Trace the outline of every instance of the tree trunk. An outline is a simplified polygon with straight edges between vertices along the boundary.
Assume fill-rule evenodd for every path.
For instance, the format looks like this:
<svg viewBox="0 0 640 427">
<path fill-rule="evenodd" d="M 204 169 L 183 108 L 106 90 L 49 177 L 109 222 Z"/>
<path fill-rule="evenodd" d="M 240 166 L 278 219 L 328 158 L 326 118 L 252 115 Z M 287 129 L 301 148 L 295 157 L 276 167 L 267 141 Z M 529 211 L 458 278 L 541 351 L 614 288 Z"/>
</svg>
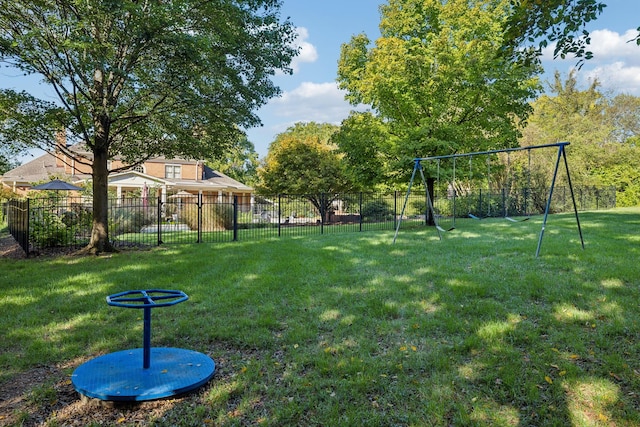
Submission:
<svg viewBox="0 0 640 427">
<path fill-rule="evenodd" d="M 91 237 L 89 244 L 81 252 L 97 254 L 104 252 L 115 252 L 115 249 L 112 245 L 109 239 L 108 220 L 108 170 L 107 165 L 108 155 L 108 151 L 103 144 L 97 145 L 92 152 L 94 156 L 92 169 L 93 181 L 93 219 Z"/>
<path fill-rule="evenodd" d="M 427 185 L 427 191 L 431 201 L 432 206 L 435 202 L 434 197 L 435 192 L 434 191 L 435 178 L 427 177 L 426 181 Z M 429 203 L 425 199 L 426 208 L 426 224 L 430 226 L 435 226 L 435 222 L 431 211 L 429 207 Z M 425 193 L 425 198 L 428 196 Z"/>
</svg>

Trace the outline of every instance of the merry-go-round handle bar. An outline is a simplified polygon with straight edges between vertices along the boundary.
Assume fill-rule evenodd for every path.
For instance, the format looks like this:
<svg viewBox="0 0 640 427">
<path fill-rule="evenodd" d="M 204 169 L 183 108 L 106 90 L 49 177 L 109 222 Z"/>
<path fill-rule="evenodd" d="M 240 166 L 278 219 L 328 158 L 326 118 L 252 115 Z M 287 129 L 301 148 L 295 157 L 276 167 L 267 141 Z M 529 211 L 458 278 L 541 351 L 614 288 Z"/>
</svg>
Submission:
<svg viewBox="0 0 640 427">
<path fill-rule="evenodd" d="M 108 305 L 129 308 L 149 308 L 169 306 L 188 300 L 188 295 L 181 291 L 175 290 L 151 289 L 145 290 L 130 290 L 107 296 L 106 300 Z"/>
</svg>

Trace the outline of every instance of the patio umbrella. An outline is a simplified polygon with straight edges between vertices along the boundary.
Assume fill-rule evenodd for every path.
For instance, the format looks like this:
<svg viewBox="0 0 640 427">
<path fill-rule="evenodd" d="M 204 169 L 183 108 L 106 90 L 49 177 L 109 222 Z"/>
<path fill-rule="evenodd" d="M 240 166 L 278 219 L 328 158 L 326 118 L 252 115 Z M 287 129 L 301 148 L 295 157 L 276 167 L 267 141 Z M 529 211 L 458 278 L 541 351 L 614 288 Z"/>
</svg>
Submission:
<svg viewBox="0 0 640 427">
<path fill-rule="evenodd" d="M 148 202 L 149 190 L 147 185 L 146 182 L 143 185 L 141 196 L 142 200 L 143 207 L 147 207 L 148 206 Z"/>
<path fill-rule="evenodd" d="M 56 179 L 46 183 L 31 187 L 31 189 L 38 190 L 52 190 L 61 191 L 59 190 L 66 191 L 82 191 L 83 188 L 78 187 L 69 183 Z"/>
</svg>

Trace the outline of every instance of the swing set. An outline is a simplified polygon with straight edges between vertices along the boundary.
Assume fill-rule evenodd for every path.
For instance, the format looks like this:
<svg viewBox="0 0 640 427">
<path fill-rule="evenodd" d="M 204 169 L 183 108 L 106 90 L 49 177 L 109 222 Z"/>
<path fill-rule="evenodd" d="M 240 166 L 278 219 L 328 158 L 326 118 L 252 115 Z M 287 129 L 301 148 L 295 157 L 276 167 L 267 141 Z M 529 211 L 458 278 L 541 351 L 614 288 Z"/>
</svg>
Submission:
<svg viewBox="0 0 640 427">
<path fill-rule="evenodd" d="M 415 179 L 418 171 L 425 189 L 426 207 L 426 218 L 432 218 L 440 240 L 442 240 L 442 234 L 455 229 L 456 207 L 456 190 L 453 184 L 453 218 L 451 227 L 444 228 L 439 223 L 439 216 L 434 207 L 434 202 L 429 191 L 422 164 L 425 161 L 437 161 L 436 179 L 439 187 L 440 175 L 440 161 L 446 159 L 452 159 L 453 167 L 452 178 L 455 185 L 456 163 L 456 159 L 469 157 L 470 179 L 472 175 L 472 157 L 487 155 L 488 181 L 490 176 L 490 155 L 502 153 L 507 153 L 507 173 L 509 177 L 509 191 L 512 183 L 512 177 L 510 153 L 518 151 L 528 150 L 528 165 L 527 180 L 530 187 L 531 150 L 557 147 L 557 156 L 545 208 L 541 229 L 538 240 L 535 256 L 539 256 L 550 208 L 561 159 L 564 163 L 565 169 L 577 226 L 582 248 L 584 249 L 584 241 L 570 175 L 565 148 L 570 142 L 558 142 L 558 143 L 524 147 L 510 148 L 504 149 L 418 158 L 414 158 L 414 166 L 401 214 L 396 227 L 393 243 L 396 241 Z M 503 192 L 504 207 L 503 212 L 503 218 L 511 222 L 521 222 L 530 219 L 526 203 L 527 195 L 525 194 L 525 213 L 523 217 L 516 218 L 509 215 L 508 202 Z M 483 218 L 469 211 L 468 217 L 479 220 Z M 488 206 L 490 216 L 490 202 Z"/>
</svg>

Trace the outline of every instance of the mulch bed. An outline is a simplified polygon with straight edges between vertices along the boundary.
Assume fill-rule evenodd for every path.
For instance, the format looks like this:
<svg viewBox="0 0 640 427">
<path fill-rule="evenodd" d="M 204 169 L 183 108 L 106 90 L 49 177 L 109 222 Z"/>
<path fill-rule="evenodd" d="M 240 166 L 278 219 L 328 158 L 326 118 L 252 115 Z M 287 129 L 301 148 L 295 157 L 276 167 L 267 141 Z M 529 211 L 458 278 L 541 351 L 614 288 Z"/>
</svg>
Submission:
<svg viewBox="0 0 640 427">
<path fill-rule="evenodd" d="M 0 237 L 0 258 L 9 258 L 16 259 L 27 258 L 25 253 L 16 241 L 11 235 L 5 235 Z"/>
</svg>

